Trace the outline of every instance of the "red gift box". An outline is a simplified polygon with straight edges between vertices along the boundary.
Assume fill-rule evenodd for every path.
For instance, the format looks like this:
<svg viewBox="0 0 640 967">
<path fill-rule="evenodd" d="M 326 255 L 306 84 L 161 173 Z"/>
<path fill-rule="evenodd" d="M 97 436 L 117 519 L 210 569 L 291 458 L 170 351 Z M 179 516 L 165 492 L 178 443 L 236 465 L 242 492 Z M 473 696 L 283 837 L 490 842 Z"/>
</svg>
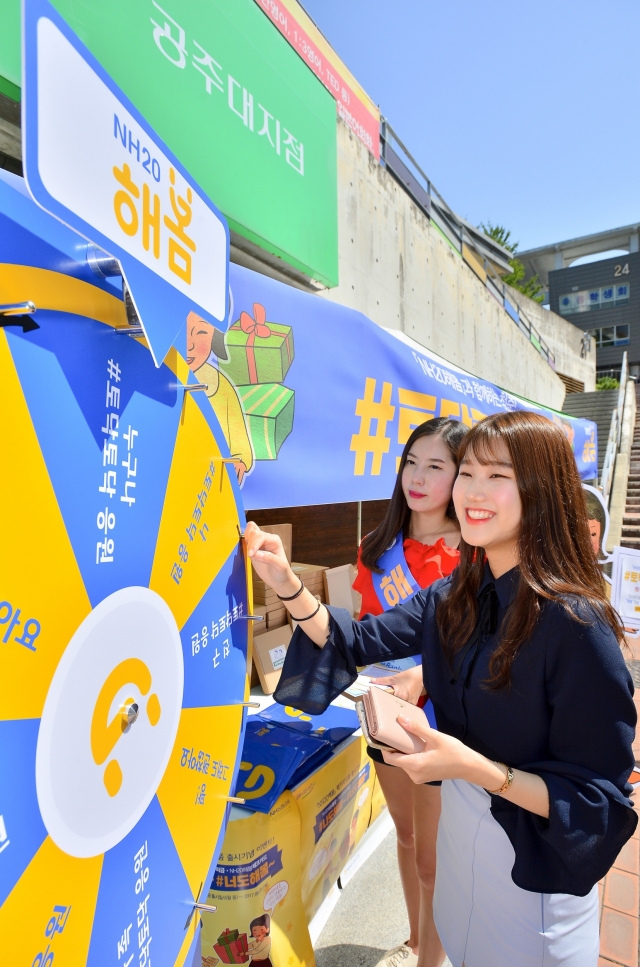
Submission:
<svg viewBox="0 0 640 967">
<path fill-rule="evenodd" d="M 216 953 L 224 964 L 244 964 L 249 960 L 248 951 L 248 942 L 246 933 L 238 934 L 238 930 L 233 930 L 225 929 L 218 938 L 218 943 L 213 945 Z"/>
</svg>

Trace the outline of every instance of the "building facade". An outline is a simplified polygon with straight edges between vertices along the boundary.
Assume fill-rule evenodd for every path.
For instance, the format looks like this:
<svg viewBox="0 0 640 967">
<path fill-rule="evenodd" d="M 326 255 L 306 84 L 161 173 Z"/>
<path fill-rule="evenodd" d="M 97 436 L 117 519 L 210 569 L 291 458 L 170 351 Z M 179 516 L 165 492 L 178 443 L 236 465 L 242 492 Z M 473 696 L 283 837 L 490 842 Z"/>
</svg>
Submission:
<svg viewBox="0 0 640 967">
<path fill-rule="evenodd" d="M 583 265 L 564 268 L 549 272 L 549 303 L 552 310 L 585 333 L 589 333 L 596 350 L 596 368 L 598 373 L 620 372 L 623 355 L 626 350 L 632 375 L 640 375 L 640 253 L 635 252 Z"/>
</svg>

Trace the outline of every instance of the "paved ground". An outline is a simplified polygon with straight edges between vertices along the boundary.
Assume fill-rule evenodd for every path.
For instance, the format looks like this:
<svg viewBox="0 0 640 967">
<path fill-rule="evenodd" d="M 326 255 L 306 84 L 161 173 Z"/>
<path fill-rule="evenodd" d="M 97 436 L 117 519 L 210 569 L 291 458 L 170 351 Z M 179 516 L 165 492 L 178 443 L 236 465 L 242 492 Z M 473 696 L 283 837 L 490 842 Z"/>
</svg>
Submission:
<svg viewBox="0 0 640 967">
<path fill-rule="evenodd" d="M 391 832 L 369 859 L 349 882 L 343 891 L 340 899 L 317 942 L 315 950 L 317 967 L 374 967 L 386 951 L 406 940 L 409 932 L 408 923 L 397 866 L 395 833 Z"/>
<path fill-rule="evenodd" d="M 625 967 L 638 967 L 639 936 L 640 864 L 640 837 L 638 829 L 633 839 L 623 848 L 614 866 L 600 886 L 601 906 L 601 942 L 599 967 L 609 967 L 613 964 Z M 636 683 L 635 703 L 640 717 L 640 684 L 638 680 L 638 665 L 631 664 L 631 671 Z M 624 656 L 634 662 L 640 661 L 640 642 L 636 643 L 630 640 L 631 653 Z M 634 746 L 636 761 L 640 761 L 640 729 L 638 729 Z M 640 804 L 640 789 L 634 795 L 637 809 Z"/>
</svg>

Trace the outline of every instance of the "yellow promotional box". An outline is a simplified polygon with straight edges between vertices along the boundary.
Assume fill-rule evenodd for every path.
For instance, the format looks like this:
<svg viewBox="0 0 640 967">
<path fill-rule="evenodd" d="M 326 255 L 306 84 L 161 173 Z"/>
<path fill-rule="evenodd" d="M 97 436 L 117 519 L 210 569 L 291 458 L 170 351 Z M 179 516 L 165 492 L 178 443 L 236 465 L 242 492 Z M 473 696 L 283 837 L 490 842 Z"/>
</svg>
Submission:
<svg viewBox="0 0 640 967">
<path fill-rule="evenodd" d="M 300 818 L 292 792 L 285 791 L 268 814 L 234 809 L 228 825 L 207 902 L 217 908 L 217 913 L 203 913 L 201 939 L 202 967 L 215 967 L 219 964 L 253 964 L 265 967 L 316 967 L 301 895 L 300 859 Z"/>
<path fill-rule="evenodd" d="M 310 922 L 339 876 L 342 869 L 369 825 L 374 775 L 373 765 L 366 753 L 366 746 L 361 736 L 354 736 L 333 756 L 292 791 L 300 812 L 300 863 L 302 880 L 302 899 L 306 916 Z"/>
</svg>

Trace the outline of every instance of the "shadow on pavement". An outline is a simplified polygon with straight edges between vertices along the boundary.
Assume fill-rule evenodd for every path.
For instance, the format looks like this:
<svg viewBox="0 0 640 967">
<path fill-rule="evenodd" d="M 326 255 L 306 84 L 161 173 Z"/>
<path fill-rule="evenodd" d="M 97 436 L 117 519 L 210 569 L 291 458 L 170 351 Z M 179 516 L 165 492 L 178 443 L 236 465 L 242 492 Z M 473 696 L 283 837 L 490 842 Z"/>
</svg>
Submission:
<svg viewBox="0 0 640 967">
<path fill-rule="evenodd" d="M 374 967 L 385 954 L 387 950 L 354 944 L 338 944 L 317 949 L 315 955 L 317 967 Z"/>
</svg>

